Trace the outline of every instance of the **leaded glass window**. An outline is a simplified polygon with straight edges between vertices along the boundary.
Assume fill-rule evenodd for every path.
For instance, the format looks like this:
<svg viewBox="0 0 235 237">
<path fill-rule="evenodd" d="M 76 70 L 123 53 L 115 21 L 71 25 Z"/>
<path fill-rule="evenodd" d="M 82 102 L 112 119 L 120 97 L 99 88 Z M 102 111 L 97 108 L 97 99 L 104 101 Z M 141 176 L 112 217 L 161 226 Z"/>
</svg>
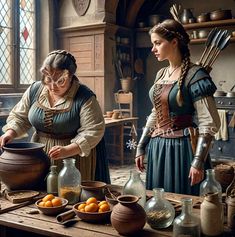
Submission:
<svg viewBox="0 0 235 237">
<path fill-rule="evenodd" d="M 0 3 L 0 91 L 4 88 L 12 89 L 13 92 L 20 88 L 28 85 L 35 81 L 36 75 L 36 28 L 36 0 L 1 0 Z"/>
</svg>

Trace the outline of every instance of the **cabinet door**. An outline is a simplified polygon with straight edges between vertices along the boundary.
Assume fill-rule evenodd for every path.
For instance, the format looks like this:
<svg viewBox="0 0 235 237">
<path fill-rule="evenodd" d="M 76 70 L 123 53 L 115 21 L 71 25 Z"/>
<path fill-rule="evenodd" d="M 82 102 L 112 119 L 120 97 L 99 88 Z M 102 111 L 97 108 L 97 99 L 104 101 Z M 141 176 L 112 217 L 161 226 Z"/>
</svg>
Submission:
<svg viewBox="0 0 235 237">
<path fill-rule="evenodd" d="M 213 146 L 210 152 L 211 156 L 218 158 L 235 158 L 235 139 L 229 139 L 228 141 L 224 141 L 218 140 L 220 141 L 215 141 Z"/>
</svg>

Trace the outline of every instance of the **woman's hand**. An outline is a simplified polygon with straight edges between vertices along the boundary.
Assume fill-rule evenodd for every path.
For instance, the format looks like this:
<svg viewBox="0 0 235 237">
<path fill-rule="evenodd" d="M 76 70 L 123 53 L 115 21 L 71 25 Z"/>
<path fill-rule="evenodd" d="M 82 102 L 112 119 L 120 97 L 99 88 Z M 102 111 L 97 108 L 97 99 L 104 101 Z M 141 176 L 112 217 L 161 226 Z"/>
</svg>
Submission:
<svg viewBox="0 0 235 237">
<path fill-rule="evenodd" d="M 202 169 L 197 169 L 191 166 L 189 174 L 189 178 L 191 179 L 191 186 L 195 185 L 195 184 L 199 183 L 203 180 L 204 176 L 204 170 Z"/>
<path fill-rule="evenodd" d="M 53 146 L 48 153 L 49 157 L 52 159 L 56 160 L 65 158 L 80 154 L 81 153 L 81 149 L 80 148 L 76 143 L 73 143 L 66 146 L 62 146 L 56 145 L 58 146 Z"/>
<path fill-rule="evenodd" d="M 0 138 L 0 147 L 2 147 L 6 144 L 11 142 L 16 136 L 16 132 L 14 130 L 10 129 L 6 131 L 5 134 L 3 134 Z"/>
<path fill-rule="evenodd" d="M 66 146 L 53 146 L 49 151 L 48 155 L 49 155 L 50 158 L 55 160 L 62 159 L 68 156 L 67 152 L 68 154 L 68 152 L 66 148 Z"/>
<path fill-rule="evenodd" d="M 142 172 L 145 170 L 144 161 L 144 157 L 146 156 L 142 155 L 135 158 L 136 167 Z"/>
</svg>

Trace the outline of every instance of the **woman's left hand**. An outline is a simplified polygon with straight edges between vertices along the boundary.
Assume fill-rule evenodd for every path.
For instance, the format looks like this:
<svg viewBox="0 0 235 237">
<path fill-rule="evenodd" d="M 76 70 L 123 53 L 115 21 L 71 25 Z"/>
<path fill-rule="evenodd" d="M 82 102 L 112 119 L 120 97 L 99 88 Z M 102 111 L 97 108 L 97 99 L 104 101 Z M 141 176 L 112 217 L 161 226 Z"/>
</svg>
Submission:
<svg viewBox="0 0 235 237">
<path fill-rule="evenodd" d="M 195 184 L 199 183 L 203 180 L 204 176 L 204 170 L 202 169 L 197 169 L 191 166 L 189 174 L 189 178 L 191 179 L 191 186 L 195 185 Z"/>
<path fill-rule="evenodd" d="M 50 150 L 48 154 L 50 158 L 56 160 L 61 159 L 67 157 L 67 151 L 66 147 L 62 146 L 53 146 Z"/>
</svg>

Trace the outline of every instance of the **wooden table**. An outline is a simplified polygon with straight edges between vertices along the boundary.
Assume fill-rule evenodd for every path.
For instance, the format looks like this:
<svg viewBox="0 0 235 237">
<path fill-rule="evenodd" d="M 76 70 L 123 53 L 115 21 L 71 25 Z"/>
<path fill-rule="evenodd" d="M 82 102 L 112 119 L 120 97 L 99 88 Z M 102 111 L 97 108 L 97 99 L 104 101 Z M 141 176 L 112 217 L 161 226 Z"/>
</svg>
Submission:
<svg viewBox="0 0 235 237">
<path fill-rule="evenodd" d="M 31 210 L 35 210 L 36 206 L 33 204 L 30 205 L 13 210 L 6 213 L 0 214 L 0 237 L 6 237 L 23 236 L 25 237 L 30 236 L 34 237 L 45 236 L 66 237 L 70 236 L 75 237 L 105 237 L 112 236 L 116 237 L 120 236 L 110 223 L 106 224 L 101 224 L 87 223 L 80 220 L 71 226 L 67 227 L 61 224 L 57 223 L 55 216 L 47 216 L 41 213 L 37 214 L 27 214 Z M 150 228 L 148 224 L 146 224 L 143 230 L 139 231 L 135 236 L 142 237 L 153 237 L 172 236 L 172 226 L 166 229 L 162 230 L 154 230 Z M 184 195 L 168 193 L 165 193 L 165 197 L 172 198 L 179 201 Z M 109 189 L 120 191 L 122 187 L 119 186 L 109 185 Z M 197 204 L 199 197 L 192 196 L 194 204 Z M 5 200 L 1 196 L 0 201 L 3 207 Z M 146 195 L 150 195 L 153 193 L 149 190 Z M 200 209 L 193 209 L 198 214 Z"/>
<path fill-rule="evenodd" d="M 126 125 L 132 126 L 131 127 L 130 131 L 129 129 L 130 135 L 130 140 L 134 140 L 137 144 L 137 123 L 138 117 L 130 117 L 128 118 L 115 119 L 109 118 L 105 118 L 106 133 L 106 137 L 108 135 L 109 137 L 109 128 L 114 129 L 115 133 L 111 139 L 110 138 L 106 139 L 107 147 L 108 151 L 114 159 L 117 158 L 115 159 L 119 161 L 122 166 L 124 163 L 124 146 L 127 144 L 124 144 L 124 135 L 125 137 L 124 130 Z M 131 151 L 131 155 L 134 156 L 134 154 L 135 150 L 133 148 Z M 115 138 L 118 137 L 118 139 Z"/>
</svg>

